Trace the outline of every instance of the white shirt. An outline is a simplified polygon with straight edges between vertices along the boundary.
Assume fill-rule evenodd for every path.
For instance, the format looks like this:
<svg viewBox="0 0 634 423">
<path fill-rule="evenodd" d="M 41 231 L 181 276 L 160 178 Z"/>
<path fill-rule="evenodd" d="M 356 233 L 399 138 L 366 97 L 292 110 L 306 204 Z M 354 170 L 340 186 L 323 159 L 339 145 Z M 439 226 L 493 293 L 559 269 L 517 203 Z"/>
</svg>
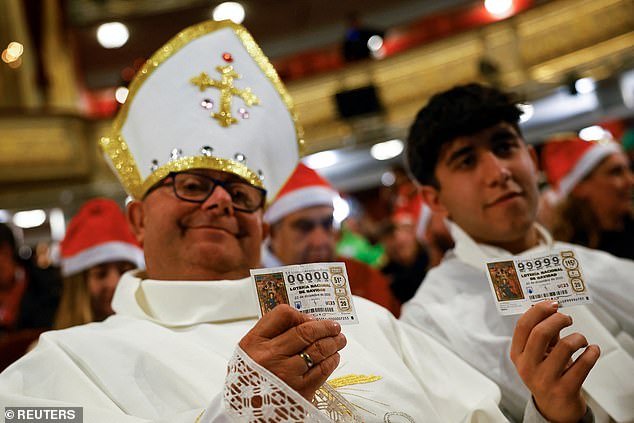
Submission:
<svg viewBox="0 0 634 423">
<path fill-rule="evenodd" d="M 512 334 L 519 316 L 502 316 L 498 313 L 485 272 L 485 261 L 491 258 L 512 256 L 510 252 L 490 245 L 478 244 L 456 225 L 449 221 L 449 227 L 455 242 L 455 248 L 447 253 L 442 263 L 427 273 L 426 278 L 413 299 L 404 305 L 400 319 L 422 329 L 440 340 L 460 356 L 493 380 L 500 386 L 503 396 L 501 405 L 514 419 L 519 420 L 530 394 L 518 375 L 509 357 Z M 634 363 L 615 338 L 630 338 L 634 333 L 634 262 L 617 258 L 607 253 L 569 244 L 554 242 L 546 230 L 536 225 L 542 240 L 539 245 L 524 252 L 528 254 L 546 251 L 553 248 L 573 248 L 579 261 L 596 308 L 608 310 L 603 321 L 597 319 L 591 307 L 584 306 L 565 308 L 561 312 L 573 315 L 574 325 L 565 332 L 578 331 L 585 335 L 591 343 L 598 343 L 601 348 L 601 357 L 584 384 L 585 391 L 618 421 L 631 421 L 634 417 Z M 603 326 L 604 321 L 610 321 L 609 331 Z M 601 416 L 601 411 L 594 406 L 595 415 Z"/>
</svg>

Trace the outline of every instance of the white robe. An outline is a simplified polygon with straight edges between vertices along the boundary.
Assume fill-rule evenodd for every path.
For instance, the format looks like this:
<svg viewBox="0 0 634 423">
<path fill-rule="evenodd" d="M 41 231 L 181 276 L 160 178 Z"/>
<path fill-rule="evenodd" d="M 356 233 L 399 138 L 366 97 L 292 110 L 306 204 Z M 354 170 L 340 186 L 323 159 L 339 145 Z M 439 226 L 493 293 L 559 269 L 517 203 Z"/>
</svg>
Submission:
<svg viewBox="0 0 634 423">
<path fill-rule="evenodd" d="M 202 282 L 141 280 L 131 272 L 124 275 L 117 288 L 113 301 L 116 314 L 105 321 L 43 334 L 36 348 L 0 374 L 0 406 L 83 406 L 85 422 L 126 422 L 159 421 L 181 422 L 230 421 L 222 399 L 228 363 L 240 339 L 255 323 L 257 307 L 249 280 Z M 356 414 L 365 422 L 496 422 L 505 420 L 497 405 L 500 395 L 498 387 L 429 336 L 397 320 L 386 310 L 355 296 L 355 306 L 361 324 L 342 327 L 349 343 L 341 354 L 341 362 L 331 379 L 352 374 L 381 377 L 366 383 L 339 387 L 338 392 L 354 405 Z M 535 414 L 534 407 L 528 407 L 529 421 L 544 421 Z M 289 387 L 280 382 L 281 388 L 302 399 Z"/>
<path fill-rule="evenodd" d="M 519 420 L 530 394 L 518 375 L 509 357 L 512 334 L 519 316 L 501 316 L 497 310 L 485 272 L 485 260 L 494 257 L 509 257 L 512 253 L 495 247 L 477 243 L 455 224 L 448 222 L 455 244 L 454 250 L 448 252 L 440 265 L 428 272 L 414 298 L 404 305 L 400 319 L 422 329 L 440 340 L 465 360 L 496 382 L 501 388 L 503 397 L 501 405 L 514 419 Z M 561 312 L 572 315 L 575 324 L 564 333 L 582 332 L 592 342 L 601 346 L 601 357 L 584 384 L 584 388 L 602 409 L 593 406 L 597 419 L 601 422 L 603 410 L 608 411 L 616 421 L 632 421 L 634 417 L 634 361 L 623 348 L 630 349 L 634 330 L 634 262 L 617 258 L 604 252 L 559 242 L 554 242 L 546 230 L 537 225 L 542 239 L 542 244 L 524 252 L 529 254 L 556 248 L 573 248 L 580 264 L 595 305 L 564 308 Z"/>
</svg>

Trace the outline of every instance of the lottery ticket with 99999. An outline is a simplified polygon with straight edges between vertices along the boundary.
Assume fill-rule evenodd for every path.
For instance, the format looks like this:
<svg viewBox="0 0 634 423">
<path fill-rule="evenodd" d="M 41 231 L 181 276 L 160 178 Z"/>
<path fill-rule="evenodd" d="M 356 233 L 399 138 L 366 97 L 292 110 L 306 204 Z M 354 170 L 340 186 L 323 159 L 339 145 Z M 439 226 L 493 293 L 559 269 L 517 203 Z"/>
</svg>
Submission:
<svg viewBox="0 0 634 423">
<path fill-rule="evenodd" d="M 285 266 L 273 268 L 257 269 L 251 269 L 251 274 L 259 307 L 258 313 L 260 317 L 267 313 L 280 303 L 288 304 L 301 312 L 313 315 L 318 320 L 333 320 L 343 324 L 357 324 L 358 320 L 352 299 L 345 263 L 337 262 L 328 262 Z"/>
<path fill-rule="evenodd" d="M 524 313 L 531 305 L 544 300 L 557 300 L 560 306 L 580 305 L 592 302 L 584 278 L 580 265 L 572 250 L 552 250 L 547 253 L 538 255 L 517 256 L 506 259 L 494 259 L 486 261 L 486 271 L 492 292 L 499 311 L 502 315 L 510 315 Z"/>
</svg>

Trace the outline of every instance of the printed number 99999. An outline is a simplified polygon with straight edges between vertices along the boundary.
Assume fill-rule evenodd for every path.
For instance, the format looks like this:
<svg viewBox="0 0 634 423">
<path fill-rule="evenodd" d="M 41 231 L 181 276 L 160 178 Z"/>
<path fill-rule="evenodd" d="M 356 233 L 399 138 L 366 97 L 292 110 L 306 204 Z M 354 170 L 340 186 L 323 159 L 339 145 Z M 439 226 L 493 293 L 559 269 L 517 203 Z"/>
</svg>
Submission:
<svg viewBox="0 0 634 423">
<path fill-rule="evenodd" d="M 522 262 L 518 262 L 517 265 L 520 272 L 524 272 L 526 270 L 530 271 L 531 270 L 538 270 L 545 267 L 549 267 L 552 265 L 557 266 L 560 264 L 560 260 L 558 256 L 551 256 L 553 257 L 548 257 L 531 260 L 529 260 Z"/>
</svg>

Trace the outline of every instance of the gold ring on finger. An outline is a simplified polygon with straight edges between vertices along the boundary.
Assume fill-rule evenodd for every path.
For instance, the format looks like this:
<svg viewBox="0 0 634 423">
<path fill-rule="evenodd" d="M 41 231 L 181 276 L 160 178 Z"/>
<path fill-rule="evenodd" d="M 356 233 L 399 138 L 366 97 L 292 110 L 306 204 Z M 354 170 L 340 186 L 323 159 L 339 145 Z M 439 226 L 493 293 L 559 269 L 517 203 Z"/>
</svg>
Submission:
<svg viewBox="0 0 634 423">
<path fill-rule="evenodd" d="M 314 365 L 315 364 L 313 360 L 310 356 L 309 354 L 304 351 L 303 351 L 298 354 L 304 361 L 309 369 L 311 369 Z"/>
</svg>

